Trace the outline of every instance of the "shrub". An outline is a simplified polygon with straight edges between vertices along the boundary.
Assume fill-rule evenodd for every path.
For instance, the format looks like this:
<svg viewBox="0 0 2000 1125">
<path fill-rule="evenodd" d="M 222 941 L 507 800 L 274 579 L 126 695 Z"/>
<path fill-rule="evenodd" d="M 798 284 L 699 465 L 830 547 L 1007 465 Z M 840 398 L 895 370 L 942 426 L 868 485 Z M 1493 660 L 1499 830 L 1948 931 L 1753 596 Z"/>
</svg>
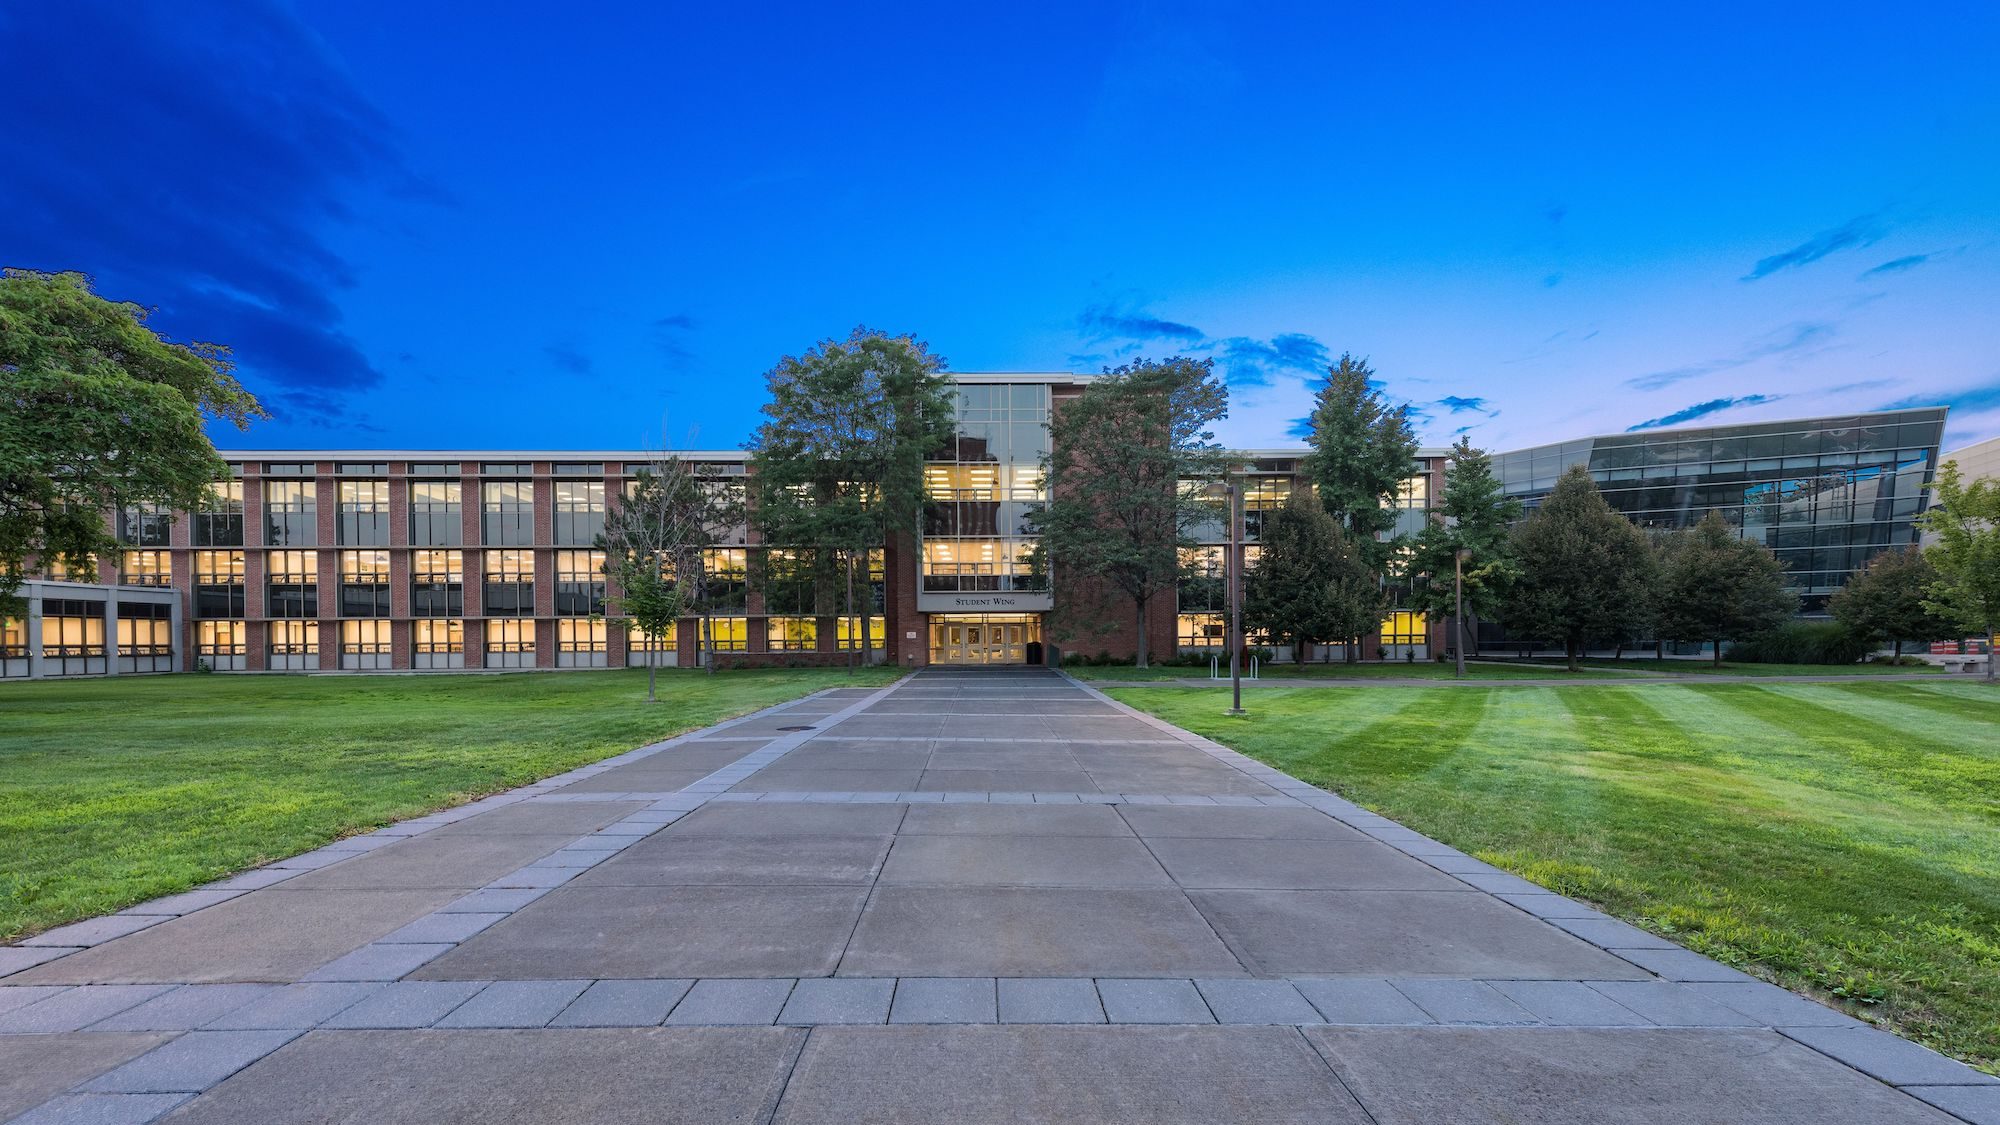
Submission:
<svg viewBox="0 0 2000 1125">
<path fill-rule="evenodd" d="M 1857 663 L 1867 655 L 1872 647 L 1836 622 L 1793 621 L 1752 639 L 1731 645 L 1725 654 L 1729 660 L 1747 663 L 1840 665 Z"/>
</svg>

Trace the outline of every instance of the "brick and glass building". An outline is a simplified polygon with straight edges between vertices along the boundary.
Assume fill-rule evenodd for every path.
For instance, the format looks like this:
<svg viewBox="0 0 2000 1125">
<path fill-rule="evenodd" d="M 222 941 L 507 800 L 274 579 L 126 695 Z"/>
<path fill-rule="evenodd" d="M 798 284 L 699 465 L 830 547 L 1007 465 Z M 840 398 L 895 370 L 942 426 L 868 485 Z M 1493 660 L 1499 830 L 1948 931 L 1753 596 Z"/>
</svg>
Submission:
<svg viewBox="0 0 2000 1125">
<path fill-rule="evenodd" d="M 0 630 L 0 673 L 8 677 L 189 669 L 201 664 L 218 671 L 463 670 L 695 665 L 702 656 L 700 621 L 685 618 L 671 636 L 630 635 L 603 618 L 610 592 L 595 538 L 649 456 L 644 450 L 327 450 L 222 450 L 231 470 L 199 512 L 126 511 L 115 518 L 121 551 L 88 574 L 45 573 L 29 584 L 30 614 Z M 1064 576 L 1032 567 L 1030 513 L 1048 497 L 1041 470 L 1050 419 L 1091 377 L 1061 374 L 957 374 L 958 440 L 926 469 L 929 498 L 919 535 L 886 541 L 858 575 L 857 604 L 866 606 L 868 649 L 900 665 L 1025 663 L 1037 649 L 1130 656 L 1137 647 L 1130 604 L 1065 596 Z M 1567 464 L 1586 463 L 1615 505 L 1646 525 L 1683 526 L 1713 509 L 1780 553 L 1808 598 L 1822 599 L 1875 551 L 1909 542 L 1935 464 L 1943 409 L 1832 419 L 1620 435 L 1497 455 L 1507 489 L 1535 504 Z M 705 625 L 718 660 L 745 663 L 838 663 L 864 647 L 841 591 L 794 577 L 812 569 L 798 550 L 762 541 L 753 522 L 725 530 L 706 562 L 715 608 Z M 1176 596 L 1155 598 L 1146 625 L 1152 653 L 1220 651 L 1224 634 L 1224 530 L 1220 519 L 1199 532 Z M 1254 566 L 1263 516 L 1307 484 L 1300 473 L 1303 445 L 1237 452 L 1245 515 L 1243 563 Z M 1365 659 L 1429 659 L 1441 638 L 1443 624 L 1395 607 L 1358 655 Z M 1397 498 L 1399 535 L 1421 530 L 1442 490 L 1447 450 L 1425 448 Z M 678 453 L 725 490 L 745 487 L 748 454 L 734 450 Z M 1337 645 L 1307 656 L 1343 659 Z"/>
</svg>

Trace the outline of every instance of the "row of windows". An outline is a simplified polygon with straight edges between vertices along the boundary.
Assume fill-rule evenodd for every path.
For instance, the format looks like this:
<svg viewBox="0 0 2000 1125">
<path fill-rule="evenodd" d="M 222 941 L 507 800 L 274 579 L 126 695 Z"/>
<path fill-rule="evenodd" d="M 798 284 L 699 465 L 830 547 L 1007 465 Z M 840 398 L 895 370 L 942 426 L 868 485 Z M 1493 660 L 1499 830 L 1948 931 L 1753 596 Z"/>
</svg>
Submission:
<svg viewBox="0 0 2000 1125">
<path fill-rule="evenodd" d="M 240 620 L 205 620 L 196 623 L 196 653 L 205 657 L 245 655 L 247 642 L 246 623 Z M 464 652 L 464 621 L 456 619 L 420 619 L 412 622 L 412 652 L 429 655 Z M 317 621 L 275 621 L 267 624 L 267 648 L 274 655 L 310 655 L 319 652 L 322 630 Z M 388 654 L 393 648 L 391 625 L 386 620 L 339 621 L 338 642 L 344 654 Z M 817 623 L 813 618 L 773 617 L 766 619 L 767 651 L 816 651 Z M 602 620 L 577 619 L 556 621 L 556 643 L 558 652 L 606 652 L 610 625 Z M 536 648 L 536 625 L 530 620 L 497 620 L 484 623 L 484 646 L 489 652 L 532 653 Z M 710 647 L 719 652 L 742 652 L 748 649 L 748 618 L 716 617 L 708 619 Z M 102 619 L 93 618 L 44 618 L 57 623 L 57 637 L 69 636 L 61 622 L 75 623 L 79 656 L 89 634 L 85 626 L 95 621 L 96 655 L 103 655 Z M 852 618 L 840 618 L 835 627 L 835 646 L 840 652 L 853 648 L 858 633 Z M 870 618 L 867 631 L 872 648 L 884 648 L 885 620 Z M 635 630 L 630 647 L 641 652 L 661 648 L 645 630 Z M 8 621 L 7 643 L 11 645 L 19 622 Z M 161 628 L 159 644 L 171 644 L 165 628 Z M 167 626 L 165 621 L 144 623 Z"/>
<path fill-rule="evenodd" d="M 1177 644 L 1179 648 L 1224 648 L 1227 643 L 1227 618 L 1223 612 L 1183 612 L 1177 615 Z M 1428 640 L 1428 624 L 1425 614 L 1394 610 L 1379 626 L 1381 642 L 1386 645 L 1404 645 L 1425 644 Z M 1253 645 L 1268 645 L 1270 638 L 1252 634 L 1247 639 Z"/>
<path fill-rule="evenodd" d="M 55 658 L 100 657 L 107 655 L 107 627 L 105 618 L 98 612 L 44 614 L 41 620 L 40 638 L 43 656 Z M 121 604 L 118 626 L 118 644 L 122 656 L 170 656 L 173 650 L 171 617 L 152 615 L 151 609 Z M 27 656 L 28 630 L 26 621 L 10 618 L 0 623 L 0 657 L 18 658 Z M 86 603 L 94 610 L 98 603 Z"/>
</svg>

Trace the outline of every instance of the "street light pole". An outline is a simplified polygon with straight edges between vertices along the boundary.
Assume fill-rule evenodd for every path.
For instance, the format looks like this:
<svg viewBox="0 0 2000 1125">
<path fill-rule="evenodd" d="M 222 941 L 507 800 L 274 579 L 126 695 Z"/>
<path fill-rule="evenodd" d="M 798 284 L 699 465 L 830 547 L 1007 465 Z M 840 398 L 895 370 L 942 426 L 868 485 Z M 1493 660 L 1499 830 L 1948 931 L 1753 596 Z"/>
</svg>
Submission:
<svg viewBox="0 0 2000 1125">
<path fill-rule="evenodd" d="M 1241 538 L 1240 534 L 1241 522 L 1239 508 L 1240 490 L 1233 480 L 1226 477 L 1224 489 L 1229 521 L 1225 574 L 1228 586 L 1229 618 L 1227 630 L 1232 688 L 1232 705 L 1227 713 L 1233 716 L 1244 715 L 1241 693 L 1241 656 L 1242 642 L 1241 619 Z"/>
<path fill-rule="evenodd" d="M 1455 678 L 1463 680 L 1466 676 L 1466 669 L 1464 648 L 1465 632 L 1463 625 L 1464 606 L 1462 573 L 1463 563 L 1470 552 L 1462 546 L 1454 552 L 1455 610 L 1453 620 L 1454 636 L 1454 650 L 1456 657 Z"/>
</svg>

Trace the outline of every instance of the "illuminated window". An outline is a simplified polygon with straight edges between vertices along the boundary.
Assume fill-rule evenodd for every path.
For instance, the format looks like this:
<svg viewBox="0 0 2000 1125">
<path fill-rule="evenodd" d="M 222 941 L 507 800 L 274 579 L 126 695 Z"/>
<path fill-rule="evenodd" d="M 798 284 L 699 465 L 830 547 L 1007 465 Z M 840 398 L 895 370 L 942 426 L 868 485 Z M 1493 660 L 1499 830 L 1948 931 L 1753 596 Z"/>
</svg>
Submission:
<svg viewBox="0 0 2000 1125">
<path fill-rule="evenodd" d="M 1197 613 L 1182 613 L 1177 616 L 1177 645 L 1181 648 L 1221 648 L 1226 646 L 1227 636 L 1225 616 L 1218 612 L 1201 612 Z"/>
<path fill-rule="evenodd" d="M 603 613 L 606 594 L 604 574 L 605 552 L 595 551 L 564 550 L 555 552 L 556 577 L 555 612 L 562 615 L 585 616 Z"/>
<path fill-rule="evenodd" d="M 419 616 L 462 616 L 464 611 L 463 584 L 463 552 L 458 550 L 420 550 L 412 552 L 412 614 Z"/>
<path fill-rule="evenodd" d="M 274 656 L 315 656 L 319 650 L 319 624 L 315 621 L 273 621 L 267 624 L 269 639 L 269 651 Z"/>
<path fill-rule="evenodd" d="M 198 655 L 205 657 L 232 656 L 244 655 L 246 648 L 244 622 L 239 620 L 203 620 L 196 623 L 196 643 Z"/>
<path fill-rule="evenodd" d="M 810 617 L 769 617 L 767 621 L 767 636 L 766 647 L 768 651 L 815 651 L 817 647 L 817 621 Z"/>
<path fill-rule="evenodd" d="M 193 552 L 194 614 L 200 618 L 242 618 L 245 614 L 244 552 L 240 550 L 200 550 Z"/>
<path fill-rule="evenodd" d="M 317 525 L 315 487 L 311 481 L 280 481 L 268 480 L 264 483 L 265 543 L 271 546 L 317 546 Z"/>
<path fill-rule="evenodd" d="M 935 592 L 1015 591 L 1048 589 L 1046 574 L 1036 574 L 1032 561 L 1032 541 L 997 539 L 927 539 L 923 543 L 923 590 Z"/>
<path fill-rule="evenodd" d="M 533 482 L 525 481 L 494 481 L 482 483 L 482 541 L 489 546 L 526 546 L 533 543 Z"/>
<path fill-rule="evenodd" d="M 390 585 L 389 552 L 381 550 L 346 550 L 340 552 L 339 564 L 340 578 L 340 617 L 387 617 L 390 613 Z"/>
<path fill-rule="evenodd" d="M 118 606 L 118 637 L 121 656 L 130 657 L 170 657 L 173 651 L 171 607 L 165 604 L 120 602 Z"/>
<path fill-rule="evenodd" d="M 532 551 L 490 550 L 484 552 L 483 567 L 484 594 L 483 601 L 485 614 L 493 616 L 526 616 L 534 614 L 534 567 Z"/>
<path fill-rule="evenodd" d="M 842 616 L 836 619 L 836 648 L 841 651 L 858 650 L 862 647 L 856 643 L 856 619 L 851 616 Z M 884 643 L 886 619 L 880 615 L 867 618 L 867 648 L 880 649 L 886 647 Z"/>
<path fill-rule="evenodd" d="M 607 651 L 607 624 L 604 620 L 580 619 L 564 619 L 557 622 L 558 651 L 564 653 L 602 653 Z"/>
<path fill-rule="evenodd" d="M 709 647 L 717 652 L 747 652 L 747 618 L 739 616 L 719 616 L 707 618 L 706 623 Z M 701 635 L 697 626 L 697 638 Z"/>
<path fill-rule="evenodd" d="M 62 557 L 50 555 L 43 558 L 41 564 L 44 575 L 50 580 L 95 583 L 99 581 L 98 565 L 95 558 L 86 558 L 81 566 L 71 566 Z"/>
<path fill-rule="evenodd" d="M 101 657 L 105 655 L 105 627 L 102 604 L 69 599 L 45 599 L 43 603 L 42 642 L 44 655 L 57 658 L 78 658 Z"/>
<path fill-rule="evenodd" d="M 391 623 L 384 620 L 350 620 L 340 622 L 341 649 L 342 655 L 385 655 L 391 652 Z"/>
<path fill-rule="evenodd" d="M 24 658 L 27 654 L 27 630 L 25 621 L 17 618 L 0 619 L 0 658 Z"/>
<path fill-rule="evenodd" d="M 1430 474 L 1419 474 L 1404 480 L 1397 490 L 1392 506 L 1404 509 L 1427 509 L 1430 505 Z"/>
<path fill-rule="evenodd" d="M 319 616 L 317 588 L 318 564 L 316 551 L 271 551 L 267 557 L 267 588 L 266 615 L 275 618 L 315 618 Z"/>
<path fill-rule="evenodd" d="M 489 653 L 512 654 L 528 654 L 535 652 L 535 626 L 532 621 L 507 619 L 486 621 L 486 648 Z"/>
<path fill-rule="evenodd" d="M 1427 620 L 1425 614 L 1406 611 L 1395 611 L 1385 618 L 1381 627 L 1382 644 L 1423 644 L 1428 642 Z"/>
<path fill-rule="evenodd" d="M 410 506 L 410 541 L 412 545 L 457 546 L 463 542 L 462 484 L 457 481 L 413 481 L 409 483 Z"/>
<path fill-rule="evenodd" d="M 124 585 L 165 587 L 171 585 L 171 573 L 170 556 L 168 552 L 155 550 L 129 550 L 124 552 L 121 565 L 121 580 Z"/>
<path fill-rule="evenodd" d="M 464 650 L 464 624 L 462 620 L 452 619 L 420 619 L 413 622 L 413 644 L 416 653 L 426 655 L 462 654 Z"/>
<path fill-rule="evenodd" d="M 339 503 L 337 541 L 342 544 L 365 546 L 384 546 L 389 542 L 389 487 L 387 481 L 343 480 L 338 482 Z"/>
<path fill-rule="evenodd" d="M 210 483 L 205 500 L 194 513 L 191 533 L 193 545 L 199 547 L 217 546 L 226 547 L 243 545 L 244 492 L 241 479 Z"/>
<path fill-rule="evenodd" d="M 603 481 L 559 480 L 553 483 L 555 544 L 570 546 L 592 545 L 604 531 L 606 506 L 605 487 Z"/>
</svg>

